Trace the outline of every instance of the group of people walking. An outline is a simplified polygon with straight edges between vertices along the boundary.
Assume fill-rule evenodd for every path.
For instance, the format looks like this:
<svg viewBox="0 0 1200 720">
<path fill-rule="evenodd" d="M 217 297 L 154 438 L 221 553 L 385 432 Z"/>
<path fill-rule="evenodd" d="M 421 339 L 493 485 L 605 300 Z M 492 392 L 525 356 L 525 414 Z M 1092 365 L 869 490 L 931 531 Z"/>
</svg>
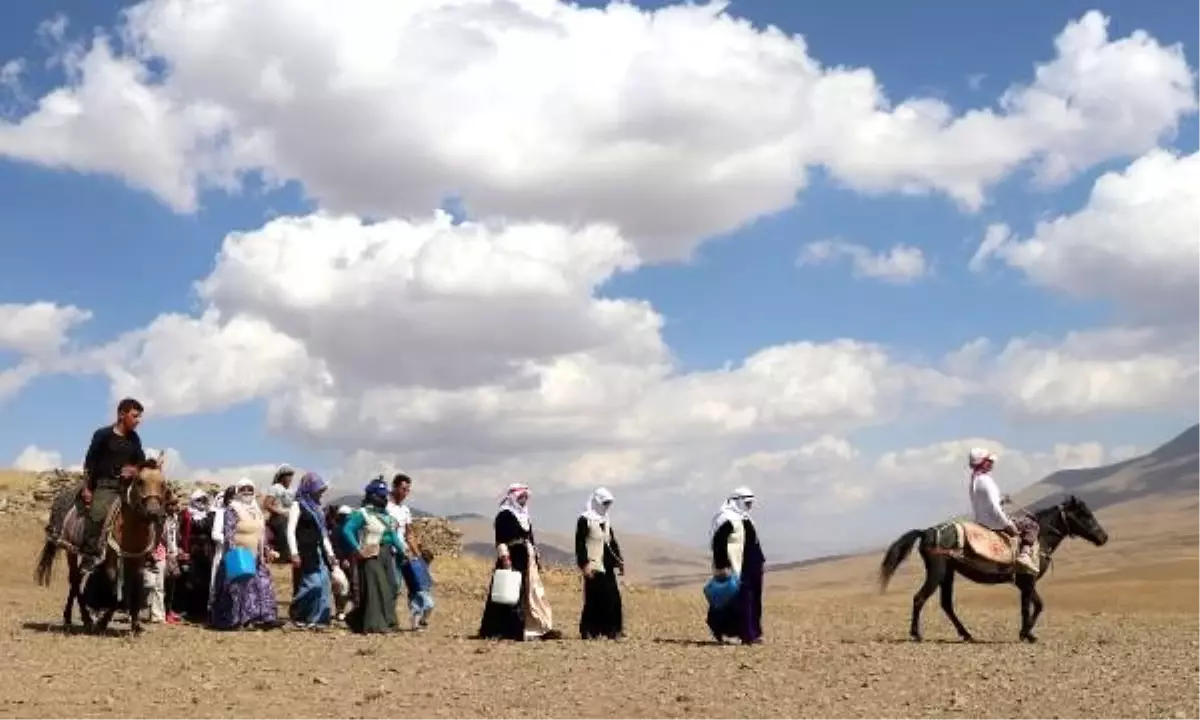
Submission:
<svg viewBox="0 0 1200 720">
<path fill-rule="evenodd" d="M 168 500 L 161 539 L 144 571 L 152 619 L 174 624 L 184 618 L 220 630 L 281 628 L 270 564 L 288 562 L 293 570 L 288 618 L 296 627 L 316 629 L 342 619 L 356 633 L 385 633 L 401 629 L 395 605 L 405 589 L 412 630 L 426 629 L 434 604 L 429 566 L 433 555 L 418 545 L 407 500 L 413 480 L 399 473 L 389 483 L 379 476 L 365 486 L 360 508 L 322 506 L 328 483 L 318 474 L 280 465 L 260 504 L 255 483 L 245 477 L 217 494 L 196 489 L 182 508 L 177 497 Z M 530 487 L 519 483 L 509 486 L 494 520 L 495 570 L 514 571 L 521 579 L 515 602 L 499 600 L 489 589 L 477 636 L 522 641 L 561 639 L 542 580 L 544 566 L 530 513 Z M 754 643 L 761 639 L 763 555 L 750 513 L 755 498 L 749 489 L 740 488 L 730 495 L 715 517 L 710 540 L 715 577 L 737 578 L 738 592 L 732 601 L 710 608 L 707 621 L 714 638 Z M 609 515 L 615 496 L 604 487 L 593 491 L 575 525 L 575 560 L 582 578 L 583 604 L 579 624 L 580 637 L 617 639 L 624 635 L 624 612 L 618 576 L 625 572 L 625 563 Z M 94 564 L 102 554 L 98 538 L 110 508 L 145 457 L 137 431 L 143 409 L 138 401 L 128 397 L 117 405 L 117 422 L 94 432 L 85 463 L 87 483 L 80 496 L 88 508 L 82 558 Z"/>
</svg>

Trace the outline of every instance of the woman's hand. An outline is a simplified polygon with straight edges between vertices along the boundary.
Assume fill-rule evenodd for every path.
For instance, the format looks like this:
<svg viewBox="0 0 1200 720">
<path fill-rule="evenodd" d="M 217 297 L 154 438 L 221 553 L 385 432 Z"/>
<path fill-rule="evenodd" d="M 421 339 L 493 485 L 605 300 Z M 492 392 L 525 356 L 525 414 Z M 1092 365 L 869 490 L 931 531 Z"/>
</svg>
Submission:
<svg viewBox="0 0 1200 720">
<path fill-rule="evenodd" d="M 297 555 L 292 555 L 290 562 L 292 568 L 299 570 L 301 566 L 301 560 L 297 553 Z"/>
<path fill-rule="evenodd" d="M 498 558 L 502 568 L 507 569 L 511 569 L 511 558 L 507 555 L 502 555 Z"/>
</svg>

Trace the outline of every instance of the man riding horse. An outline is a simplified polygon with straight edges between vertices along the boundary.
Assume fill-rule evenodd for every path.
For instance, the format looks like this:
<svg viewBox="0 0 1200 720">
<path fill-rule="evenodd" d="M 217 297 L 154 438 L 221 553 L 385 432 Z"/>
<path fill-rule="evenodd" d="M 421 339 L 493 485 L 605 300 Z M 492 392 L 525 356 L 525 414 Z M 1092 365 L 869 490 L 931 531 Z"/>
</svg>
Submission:
<svg viewBox="0 0 1200 720">
<path fill-rule="evenodd" d="M 1038 570 L 1038 564 L 1032 553 L 1032 547 L 1038 540 L 1039 526 L 1037 520 L 1028 513 L 1018 512 L 1011 515 L 1004 511 L 1002 497 L 990 473 L 995 464 L 996 456 L 983 448 L 974 448 L 969 451 L 968 463 L 972 473 L 970 480 L 970 494 L 975 522 L 987 528 L 1019 538 L 1019 549 L 1015 563 L 1025 571 L 1036 574 Z"/>
<path fill-rule="evenodd" d="M 94 432 L 84 460 L 85 486 L 81 493 L 81 499 L 88 508 L 83 531 L 81 554 L 81 571 L 86 574 L 95 568 L 104 555 L 102 534 L 106 522 L 129 482 L 135 478 L 139 470 L 147 461 L 137 429 L 145 408 L 137 399 L 125 398 L 118 403 L 116 422 L 98 429 Z"/>
</svg>

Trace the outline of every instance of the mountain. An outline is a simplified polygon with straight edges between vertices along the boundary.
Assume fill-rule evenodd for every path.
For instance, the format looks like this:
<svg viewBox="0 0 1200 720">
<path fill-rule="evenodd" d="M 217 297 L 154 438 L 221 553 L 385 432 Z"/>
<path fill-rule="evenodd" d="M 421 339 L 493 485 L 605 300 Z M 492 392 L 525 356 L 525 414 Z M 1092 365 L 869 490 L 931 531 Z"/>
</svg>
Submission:
<svg viewBox="0 0 1200 720">
<path fill-rule="evenodd" d="M 1176 437 L 1147 454 L 1102 467 L 1064 470 L 1054 473 L 1013 496 L 1014 504 L 1036 509 L 1053 504 L 1069 493 L 1083 498 L 1094 511 L 1132 501 L 1151 498 L 1168 499 L 1178 496 L 1196 497 L 1200 478 L 1197 468 L 1200 461 L 1200 423 L 1189 428 Z"/>
</svg>

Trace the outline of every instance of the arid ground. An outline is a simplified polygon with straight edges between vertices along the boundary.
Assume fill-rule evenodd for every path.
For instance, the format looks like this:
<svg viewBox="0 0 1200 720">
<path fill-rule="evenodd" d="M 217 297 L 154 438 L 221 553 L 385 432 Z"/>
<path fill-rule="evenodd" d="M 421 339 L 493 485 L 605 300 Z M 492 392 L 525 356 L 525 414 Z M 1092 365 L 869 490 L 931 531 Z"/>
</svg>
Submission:
<svg viewBox="0 0 1200 720">
<path fill-rule="evenodd" d="M 981 642 L 960 644 L 934 601 L 926 607 L 926 643 L 907 641 L 908 599 L 918 580 L 911 563 L 882 598 L 874 588 L 875 557 L 855 558 L 769 575 L 764 646 L 718 646 L 708 640 L 698 586 L 664 590 L 627 587 L 627 641 L 585 643 L 574 638 L 579 604 L 576 580 L 568 574 L 553 577 L 549 590 L 565 641 L 516 644 L 474 641 L 488 570 L 479 559 L 436 562 L 438 612 L 430 631 L 364 639 L 341 631 L 222 634 L 191 627 L 150 626 L 141 638 L 125 637 L 123 622 L 112 637 L 69 636 L 57 628 L 65 589 L 62 569 L 49 591 L 33 585 L 30 572 L 39 540 L 37 520 L 9 517 L 1 522 L 9 562 L 0 567 L 0 651 L 4 652 L 0 715 L 44 717 L 400 717 L 766 717 L 843 716 L 1198 717 L 1197 515 L 1194 498 L 1165 505 L 1119 508 L 1103 515 L 1114 538 L 1104 549 L 1069 543 L 1042 589 L 1047 605 L 1036 647 L 1017 642 L 1017 603 L 1013 588 L 974 589 L 960 582 L 959 612 Z M 283 598 L 290 591 L 284 580 L 277 588 Z"/>
</svg>

